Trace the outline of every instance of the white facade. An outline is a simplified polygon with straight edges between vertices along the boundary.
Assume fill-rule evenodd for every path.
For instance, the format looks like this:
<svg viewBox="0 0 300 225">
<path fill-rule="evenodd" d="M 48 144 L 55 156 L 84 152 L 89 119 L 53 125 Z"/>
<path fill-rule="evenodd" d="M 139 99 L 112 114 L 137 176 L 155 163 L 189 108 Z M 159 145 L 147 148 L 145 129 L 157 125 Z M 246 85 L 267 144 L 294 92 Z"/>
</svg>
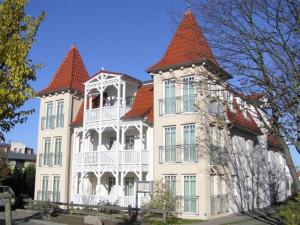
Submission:
<svg viewBox="0 0 300 225">
<path fill-rule="evenodd" d="M 134 120 L 123 120 L 122 118 L 127 112 L 131 110 L 131 102 L 140 84 L 120 75 L 110 74 L 102 72 L 85 83 L 84 112 L 83 126 L 74 129 L 73 138 L 72 161 L 72 175 L 71 200 L 75 203 L 92 204 L 96 204 L 102 201 L 109 201 L 124 206 L 130 205 L 135 206 L 136 181 L 148 181 L 152 180 L 153 128 L 142 118 Z"/>
</svg>

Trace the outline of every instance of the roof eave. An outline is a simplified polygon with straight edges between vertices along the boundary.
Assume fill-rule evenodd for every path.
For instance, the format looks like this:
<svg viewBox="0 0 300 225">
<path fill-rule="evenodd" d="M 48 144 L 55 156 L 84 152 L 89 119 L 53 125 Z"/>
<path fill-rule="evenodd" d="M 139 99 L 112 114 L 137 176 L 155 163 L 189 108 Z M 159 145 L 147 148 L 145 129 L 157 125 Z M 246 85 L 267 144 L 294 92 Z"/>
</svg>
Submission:
<svg viewBox="0 0 300 225">
<path fill-rule="evenodd" d="M 235 122 L 231 122 L 234 128 L 235 128 L 239 129 L 248 133 L 250 133 L 256 136 L 258 135 L 262 135 L 262 132 L 260 131 L 254 131 L 253 129 L 249 129 L 248 127 L 241 125 L 240 124 Z"/>
<path fill-rule="evenodd" d="M 189 61 L 184 63 L 176 64 L 171 64 L 167 66 L 161 67 L 156 67 L 155 65 L 146 70 L 146 72 L 151 73 L 156 73 L 160 71 L 164 72 L 169 70 L 172 69 L 177 69 L 183 67 L 189 66 L 202 64 L 204 65 L 206 69 L 210 70 L 213 69 L 213 72 L 217 72 L 225 77 L 226 80 L 229 79 L 233 78 L 233 76 L 223 69 L 218 65 L 212 62 L 208 59 L 199 59 L 201 60 L 197 60 Z"/>
<path fill-rule="evenodd" d="M 82 94 L 83 94 L 83 91 L 79 90 L 80 89 L 70 88 L 61 88 L 59 89 L 53 90 L 49 91 L 51 90 L 47 91 L 47 90 L 45 91 L 43 90 L 37 93 L 37 96 L 40 97 L 44 96 L 45 95 L 53 94 L 61 92 L 69 92 L 67 91 L 74 92 L 78 92 Z"/>
</svg>

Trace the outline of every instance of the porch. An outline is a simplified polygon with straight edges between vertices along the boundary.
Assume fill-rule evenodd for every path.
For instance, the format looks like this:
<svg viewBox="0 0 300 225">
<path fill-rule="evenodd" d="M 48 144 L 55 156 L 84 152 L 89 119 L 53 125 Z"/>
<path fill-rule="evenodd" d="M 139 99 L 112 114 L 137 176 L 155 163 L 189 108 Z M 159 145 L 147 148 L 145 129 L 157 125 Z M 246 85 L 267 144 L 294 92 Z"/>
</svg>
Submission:
<svg viewBox="0 0 300 225">
<path fill-rule="evenodd" d="M 89 205 L 98 205 L 96 204 L 105 205 L 116 205 L 126 207 L 130 205 L 135 208 L 136 205 L 136 187 L 137 181 L 141 180 L 145 181 L 147 177 L 147 173 L 140 174 L 131 172 L 125 173 L 124 172 L 116 173 L 107 172 L 101 173 L 88 172 L 81 177 L 81 173 L 77 173 L 73 178 L 73 188 L 72 201 L 75 203 Z M 139 200 L 139 205 L 141 205 L 141 201 L 147 199 L 143 194 L 139 194 L 138 198 Z"/>
</svg>

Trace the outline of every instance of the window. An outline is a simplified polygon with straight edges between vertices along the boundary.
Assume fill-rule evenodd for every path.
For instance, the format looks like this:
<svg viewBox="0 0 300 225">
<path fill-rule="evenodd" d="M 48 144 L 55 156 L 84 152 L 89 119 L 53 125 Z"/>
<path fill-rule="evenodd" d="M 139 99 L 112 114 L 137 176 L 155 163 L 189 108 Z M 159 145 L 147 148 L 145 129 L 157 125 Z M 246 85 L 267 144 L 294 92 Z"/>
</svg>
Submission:
<svg viewBox="0 0 300 225">
<path fill-rule="evenodd" d="M 196 154 L 195 135 L 195 124 L 191 124 L 187 125 L 184 125 L 183 128 L 183 160 L 186 162 L 195 162 L 196 160 Z"/>
<path fill-rule="evenodd" d="M 175 88 L 175 81 L 174 79 L 171 79 L 164 81 L 164 93 L 165 97 L 164 104 L 164 114 L 175 114 L 176 112 L 176 105 Z"/>
<path fill-rule="evenodd" d="M 49 176 L 42 176 L 42 185 L 41 200 L 43 201 L 47 201 L 49 200 L 48 191 Z"/>
<path fill-rule="evenodd" d="M 131 136 L 126 136 L 125 145 L 126 150 L 133 150 L 134 148 L 134 135 L 129 135 Z"/>
<path fill-rule="evenodd" d="M 59 202 L 60 200 L 59 185 L 60 181 L 60 177 L 58 176 L 54 176 L 53 179 L 53 195 L 52 197 L 54 202 Z"/>
<path fill-rule="evenodd" d="M 52 128 L 53 127 L 52 120 L 52 113 L 53 103 L 51 102 L 47 102 L 46 104 L 46 108 L 45 123 L 45 128 L 48 129 Z"/>
<path fill-rule="evenodd" d="M 222 129 L 218 128 L 220 129 L 217 129 L 217 146 L 220 146 L 218 147 L 222 146 Z"/>
<path fill-rule="evenodd" d="M 108 181 L 108 193 L 109 195 L 111 191 L 113 186 L 115 186 L 116 182 L 115 177 L 109 176 Z"/>
<path fill-rule="evenodd" d="M 125 177 L 125 187 L 124 191 L 125 196 L 134 196 L 135 192 L 134 191 L 134 177 Z"/>
<path fill-rule="evenodd" d="M 165 185 L 167 190 L 170 191 L 170 192 L 175 198 L 176 194 L 176 176 L 174 175 L 166 175 L 165 178 Z"/>
<path fill-rule="evenodd" d="M 64 107 L 64 101 L 62 100 L 60 100 L 56 102 L 56 127 L 63 127 L 64 119 L 63 109 Z"/>
<path fill-rule="evenodd" d="M 135 96 L 126 96 L 126 105 L 127 107 L 131 107 L 133 103 L 134 97 Z"/>
<path fill-rule="evenodd" d="M 165 162 L 176 162 L 176 127 L 174 126 L 169 126 L 171 127 L 166 127 L 164 128 L 165 134 Z"/>
<path fill-rule="evenodd" d="M 44 141 L 44 148 L 43 163 L 44 166 L 50 166 L 50 153 L 51 139 L 49 138 L 45 138 Z"/>
<path fill-rule="evenodd" d="M 182 98 L 183 106 L 182 104 L 183 112 L 194 112 L 195 110 L 195 93 L 194 82 L 194 78 L 193 76 L 183 77 L 182 94 L 183 94 Z"/>
<path fill-rule="evenodd" d="M 209 143 L 210 145 L 214 145 L 214 127 L 213 126 L 209 126 Z"/>
<path fill-rule="evenodd" d="M 113 146 L 115 141 L 116 141 L 116 136 L 109 136 L 109 149 L 111 149 L 115 146 Z"/>
<path fill-rule="evenodd" d="M 61 137 L 56 137 L 55 140 L 55 145 L 54 160 L 54 165 L 61 165 L 61 159 L 62 155 L 61 151 L 62 139 Z"/>
<path fill-rule="evenodd" d="M 211 175 L 210 178 L 210 186 L 211 186 L 210 190 L 211 196 L 214 196 L 216 194 L 215 187 L 215 179 L 216 175 Z"/>
<path fill-rule="evenodd" d="M 196 213 L 197 202 L 196 199 L 196 176 L 194 175 L 185 175 L 183 181 L 184 179 L 184 212 L 195 213 Z"/>
</svg>

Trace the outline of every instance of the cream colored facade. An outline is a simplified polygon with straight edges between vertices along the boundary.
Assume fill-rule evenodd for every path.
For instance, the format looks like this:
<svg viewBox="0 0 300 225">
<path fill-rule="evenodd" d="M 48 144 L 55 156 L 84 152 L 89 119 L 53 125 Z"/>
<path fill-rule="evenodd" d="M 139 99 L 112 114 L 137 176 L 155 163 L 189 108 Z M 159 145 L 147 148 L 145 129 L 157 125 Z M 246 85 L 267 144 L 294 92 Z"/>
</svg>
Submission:
<svg viewBox="0 0 300 225">
<path fill-rule="evenodd" d="M 75 92 L 66 91 L 68 92 L 62 92 L 45 95 L 40 97 L 40 109 L 39 126 L 36 173 L 35 190 L 35 199 L 42 200 L 48 200 L 66 202 L 68 201 L 69 186 L 69 182 L 71 143 L 71 129 L 70 124 L 74 119 L 77 114 L 83 98 Z M 49 120 L 48 129 L 46 124 L 47 116 L 47 104 L 52 103 L 52 109 L 48 115 Z M 58 102 L 63 102 L 63 111 L 58 116 L 57 113 Z M 46 147 L 46 142 L 49 143 Z M 59 116 L 59 123 L 57 121 Z"/>
<path fill-rule="evenodd" d="M 197 66 L 193 65 L 152 74 L 154 81 L 154 155 L 154 181 L 162 180 L 175 194 L 177 211 L 181 217 L 206 219 L 235 212 L 244 211 L 265 207 L 271 204 L 275 195 L 276 201 L 283 201 L 291 194 L 290 185 L 291 181 L 285 161 L 276 149 L 270 147 L 267 143 L 267 134 L 258 134 L 245 127 L 234 126 L 227 116 L 227 106 L 234 112 L 232 93 L 226 91 L 226 84 L 222 81 L 218 82 L 218 78 L 211 73 L 205 68 L 205 64 Z M 195 99 L 192 103 L 196 106 L 193 112 L 184 112 L 184 103 L 187 99 L 184 95 L 185 81 L 186 77 L 194 77 L 194 89 Z M 164 107 L 168 107 L 168 101 L 174 101 L 166 93 L 165 85 L 174 79 L 176 106 L 173 113 L 164 113 Z M 190 144 L 186 144 L 186 138 L 183 130 L 185 125 L 195 125 L 195 147 L 191 149 Z M 166 130 L 174 126 L 176 139 L 170 146 L 170 141 L 166 140 Z M 196 155 L 191 161 L 191 158 L 185 159 L 185 154 L 192 150 Z M 243 101 L 235 96 L 235 101 L 241 106 Z M 243 114 L 245 120 L 250 119 L 246 110 Z M 172 160 L 170 154 L 171 150 L 175 152 Z M 270 173 L 275 175 L 275 180 L 271 179 Z M 191 175 L 195 181 L 190 182 Z M 278 182 L 274 188 L 271 186 Z M 170 182 L 171 178 L 174 183 Z"/>
</svg>

